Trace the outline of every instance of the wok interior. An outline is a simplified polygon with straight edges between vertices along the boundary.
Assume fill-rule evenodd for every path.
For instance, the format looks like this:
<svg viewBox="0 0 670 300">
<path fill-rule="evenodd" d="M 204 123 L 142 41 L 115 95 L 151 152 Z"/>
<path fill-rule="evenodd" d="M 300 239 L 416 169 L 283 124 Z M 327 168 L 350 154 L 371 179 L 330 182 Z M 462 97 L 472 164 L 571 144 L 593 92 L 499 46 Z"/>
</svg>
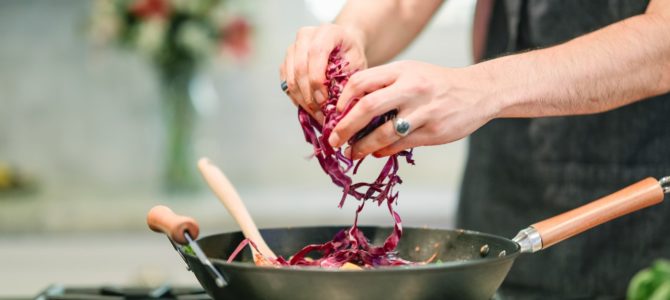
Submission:
<svg viewBox="0 0 670 300">
<path fill-rule="evenodd" d="M 433 261 L 450 262 L 469 261 L 487 259 L 496 259 L 503 250 L 507 255 L 518 254 L 519 249 L 517 244 L 507 239 L 491 235 L 470 231 L 421 228 L 403 228 L 403 235 L 397 248 L 398 254 L 401 258 L 416 262 L 425 261 L 436 255 Z M 261 233 L 270 247 L 276 254 L 287 258 L 308 244 L 320 244 L 331 240 L 336 233 L 345 227 L 330 226 L 332 227 L 309 227 L 269 229 L 261 230 Z M 199 244 L 208 257 L 217 259 L 226 260 L 244 238 L 241 232 L 230 232 L 206 237 L 199 240 Z M 360 228 L 373 245 L 382 245 L 393 229 L 389 227 L 381 227 L 361 226 Z M 234 261 L 254 263 L 250 251 L 242 251 Z M 488 245 L 488 252 L 484 256 L 481 251 L 484 245 Z M 313 253 L 316 257 L 319 253 Z"/>
</svg>

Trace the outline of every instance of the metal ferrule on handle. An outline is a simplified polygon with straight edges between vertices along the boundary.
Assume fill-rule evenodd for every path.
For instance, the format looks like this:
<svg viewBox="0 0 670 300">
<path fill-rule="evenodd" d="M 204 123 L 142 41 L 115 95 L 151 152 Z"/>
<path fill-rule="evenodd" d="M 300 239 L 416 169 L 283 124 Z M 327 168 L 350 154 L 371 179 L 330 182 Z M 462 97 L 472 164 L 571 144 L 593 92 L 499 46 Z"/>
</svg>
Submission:
<svg viewBox="0 0 670 300">
<path fill-rule="evenodd" d="M 534 227 L 530 226 L 520 231 L 513 239 L 513 241 L 519 244 L 521 253 L 532 253 L 538 251 L 542 249 L 542 239 L 540 235 Z"/>
<path fill-rule="evenodd" d="M 557 243 L 581 233 L 589 229 L 611 220 L 658 203 L 662 202 L 665 194 L 670 194 L 670 176 L 659 180 L 648 178 L 614 193 L 562 214 L 534 224 L 522 230 L 512 240 L 519 244 L 521 253 L 532 253 L 549 247 Z"/>
<path fill-rule="evenodd" d="M 659 184 L 660 184 L 665 194 L 670 194 L 670 176 L 666 176 L 668 177 L 663 177 L 663 178 L 659 180 Z"/>
</svg>

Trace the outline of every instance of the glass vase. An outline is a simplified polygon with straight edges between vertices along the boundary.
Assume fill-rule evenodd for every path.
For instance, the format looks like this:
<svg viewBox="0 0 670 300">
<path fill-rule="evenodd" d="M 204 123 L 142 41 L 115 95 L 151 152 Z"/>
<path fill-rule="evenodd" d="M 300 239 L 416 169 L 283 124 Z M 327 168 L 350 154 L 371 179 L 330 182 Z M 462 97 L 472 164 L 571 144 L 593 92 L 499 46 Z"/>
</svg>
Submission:
<svg viewBox="0 0 670 300">
<path fill-rule="evenodd" d="M 196 124 L 197 116 L 189 90 L 190 85 L 194 78 L 196 67 L 188 65 L 164 65 L 158 68 L 162 100 L 163 125 L 165 133 L 164 146 L 164 159 L 162 179 L 163 188 L 170 193 L 178 193 L 191 192 L 197 190 L 199 186 L 196 171 L 196 161 L 193 150 L 194 136 L 194 129 Z"/>
</svg>

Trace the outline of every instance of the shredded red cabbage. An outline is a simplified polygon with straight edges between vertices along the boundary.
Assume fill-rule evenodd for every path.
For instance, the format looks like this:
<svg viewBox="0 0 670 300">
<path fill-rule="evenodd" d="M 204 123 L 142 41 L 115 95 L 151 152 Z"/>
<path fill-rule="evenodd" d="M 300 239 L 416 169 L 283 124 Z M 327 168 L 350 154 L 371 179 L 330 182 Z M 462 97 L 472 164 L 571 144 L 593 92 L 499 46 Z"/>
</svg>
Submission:
<svg viewBox="0 0 670 300">
<path fill-rule="evenodd" d="M 413 264 L 414 263 L 397 257 L 395 250 L 402 235 L 402 225 L 400 216 L 394 211 L 393 206 L 399 195 L 394 190 L 395 185 L 403 182 L 397 174 L 399 167 L 399 156 L 404 157 L 408 164 L 414 164 L 412 157 L 412 150 L 402 152 L 389 156 L 384 166 L 375 181 L 370 183 L 362 182 L 353 183 L 351 177 L 347 174 L 352 168 L 355 175 L 363 159 L 359 160 L 355 166 L 352 160 L 344 156 L 341 149 L 335 149 L 328 143 L 328 139 L 337 123 L 346 115 L 357 101 L 353 101 L 341 112 L 336 111 L 336 103 L 349 78 L 355 71 L 346 72 L 347 63 L 342 56 L 339 45 L 330 53 L 325 85 L 328 89 L 328 98 L 321 108 L 325 118 L 323 127 L 303 109 L 299 107 L 298 115 L 306 141 L 313 145 L 314 150 L 313 155 L 335 184 L 343 188 L 343 195 L 339 204 L 340 209 L 348 194 L 360 201 L 352 227 L 339 231 L 332 240 L 323 244 L 314 244 L 306 246 L 287 260 L 281 257 L 274 259 L 265 259 L 276 265 L 297 265 L 318 266 L 326 268 L 339 268 L 348 262 L 366 268 L 375 267 Z M 394 221 L 394 229 L 381 246 L 370 245 L 367 239 L 357 225 L 358 217 L 368 199 L 381 205 L 385 202 Z M 394 116 L 395 110 L 373 119 L 369 125 L 350 140 L 350 145 Z M 249 243 L 244 241 L 228 260 L 231 261 Z M 320 253 L 320 258 L 314 259 L 307 256 L 314 251 Z"/>
</svg>

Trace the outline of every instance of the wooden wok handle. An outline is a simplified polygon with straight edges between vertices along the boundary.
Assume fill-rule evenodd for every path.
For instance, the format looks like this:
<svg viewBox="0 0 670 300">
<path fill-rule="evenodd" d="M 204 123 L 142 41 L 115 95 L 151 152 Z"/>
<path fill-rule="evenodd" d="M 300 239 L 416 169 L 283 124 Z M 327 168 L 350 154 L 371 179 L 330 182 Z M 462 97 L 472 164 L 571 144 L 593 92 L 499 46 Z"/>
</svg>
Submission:
<svg viewBox="0 0 670 300">
<path fill-rule="evenodd" d="M 156 205 L 147 213 L 147 223 L 150 229 L 156 232 L 167 234 L 170 239 L 179 244 L 184 245 L 188 244 L 188 242 L 184 236 L 184 232 L 188 232 L 192 239 L 196 239 L 199 234 L 199 227 L 196 221 L 192 218 L 175 214 L 170 208 L 162 205 Z"/>
<path fill-rule="evenodd" d="M 663 188 L 656 179 L 649 177 L 614 193 L 577 208 L 556 216 L 534 224 L 531 226 L 540 234 L 542 241 L 542 250 L 555 244 L 601 224 L 622 216 L 658 203 L 662 202 L 664 195 Z"/>
</svg>

